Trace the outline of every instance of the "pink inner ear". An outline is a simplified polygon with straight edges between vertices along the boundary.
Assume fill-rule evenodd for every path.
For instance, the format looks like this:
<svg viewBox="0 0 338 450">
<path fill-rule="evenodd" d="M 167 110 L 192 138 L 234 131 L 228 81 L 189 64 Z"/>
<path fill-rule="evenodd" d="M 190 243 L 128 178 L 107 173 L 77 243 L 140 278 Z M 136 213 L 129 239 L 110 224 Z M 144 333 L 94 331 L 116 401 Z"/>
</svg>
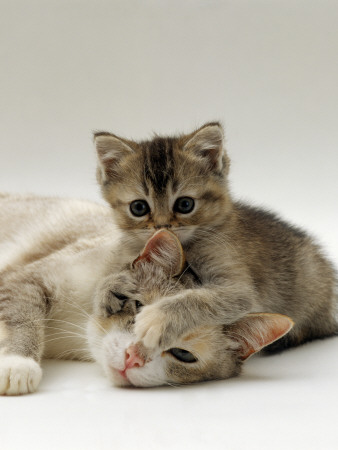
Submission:
<svg viewBox="0 0 338 450">
<path fill-rule="evenodd" d="M 160 248 L 166 240 L 166 233 L 169 233 L 164 230 L 160 230 L 154 234 L 147 242 L 141 254 L 134 260 L 133 265 L 134 267 L 138 262 L 142 261 L 151 262 L 152 260 L 152 254 L 156 253 L 160 255 Z"/>
<path fill-rule="evenodd" d="M 173 276 L 179 274 L 183 268 L 184 262 L 184 255 L 182 247 L 178 239 L 175 234 L 167 230 L 159 230 L 148 240 L 141 254 L 133 261 L 133 267 L 135 267 L 142 261 L 161 265 L 164 269 L 168 269 L 168 272 Z"/>
<path fill-rule="evenodd" d="M 252 313 L 254 314 L 249 314 L 235 324 L 233 328 L 238 334 L 242 349 L 242 353 L 241 358 L 244 360 L 253 354 L 259 351 L 266 346 L 272 343 L 280 338 L 290 331 L 294 323 L 288 316 L 270 313 Z"/>
</svg>

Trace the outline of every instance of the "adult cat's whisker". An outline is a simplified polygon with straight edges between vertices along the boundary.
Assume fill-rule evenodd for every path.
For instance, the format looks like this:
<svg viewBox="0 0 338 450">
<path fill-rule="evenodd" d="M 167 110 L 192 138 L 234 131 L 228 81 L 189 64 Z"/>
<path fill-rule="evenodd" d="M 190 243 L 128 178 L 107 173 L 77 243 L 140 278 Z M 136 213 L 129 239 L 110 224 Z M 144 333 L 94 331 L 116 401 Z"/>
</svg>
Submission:
<svg viewBox="0 0 338 450">
<path fill-rule="evenodd" d="M 70 325 L 72 327 L 78 328 L 84 331 L 86 331 L 87 328 L 84 326 L 82 326 L 73 322 L 67 321 L 63 319 L 58 319 L 50 318 L 52 319 L 47 319 L 48 322 L 51 323 L 55 322 Z M 50 326 L 49 324 L 48 326 Z"/>
<path fill-rule="evenodd" d="M 82 334 L 79 332 L 74 331 L 55 327 L 46 326 L 45 328 L 49 330 L 53 330 L 53 332 L 48 336 L 56 336 L 61 335 L 59 336 L 66 334 L 83 338 L 87 337 L 86 336 L 84 333 Z"/>
<path fill-rule="evenodd" d="M 100 328 L 102 332 L 106 334 L 107 332 L 97 320 L 84 309 L 80 306 L 72 302 L 69 302 L 69 300 L 65 300 L 63 299 L 62 301 L 72 307 L 73 307 L 80 312 L 80 313 L 84 318 L 89 319 L 95 322 L 96 325 Z M 54 320 L 62 320 L 60 319 L 51 319 Z M 70 321 L 69 324 L 72 324 Z M 65 323 L 67 322 L 65 321 L 64 321 Z M 87 328 L 82 328 L 85 329 Z"/>
<path fill-rule="evenodd" d="M 52 330 L 56 330 L 50 334 L 49 333 L 49 338 L 44 341 L 45 343 L 49 343 L 55 341 L 61 340 L 62 339 L 66 339 L 81 338 L 81 339 L 86 341 L 87 337 L 85 333 L 82 334 L 80 333 L 69 330 L 65 330 L 60 328 L 50 326 L 46 326 L 46 329 Z M 96 338 L 94 343 L 98 344 L 101 342 L 99 338 Z"/>
<path fill-rule="evenodd" d="M 67 321 L 63 319 L 49 318 L 42 318 L 40 319 L 32 320 L 31 323 L 34 324 L 43 324 L 44 329 L 45 328 L 56 328 L 51 325 L 54 323 L 63 323 L 69 325 L 73 327 L 79 328 L 85 332 L 86 331 L 86 327 L 74 322 Z M 64 328 L 59 328 L 62 329 Z"/>
<path fill-rule="evenodd" d="M 56 359 L 67 359 L 68 354 L 73 356 L 73 357 L 68 359 L 75 359 L 80 361 L 84 361 L 88 362 L 93 360 L 89 355 L 89 349 L 84 347 L 73 347 L 72 349 L 68 349 L 58 353 L 55 356 Z M 76 354 L 76 357 L 74 357 L 74 353 Z"/>
<path fill-rule="evenodd" d="M 74 337 L 74 335 L 73 334 L 65 333 L 65 335 L 61 335 L 50 339 L 46 339 L 45 342 L 47 344 L 55 341 L 59 341 L 65 339 L 69 340 Z M 83 338 L 83 336 L 75 335 L 76 337 L 80 337 Z M 53 334 L 52 336 L 54 336 Z"/>
</svg>

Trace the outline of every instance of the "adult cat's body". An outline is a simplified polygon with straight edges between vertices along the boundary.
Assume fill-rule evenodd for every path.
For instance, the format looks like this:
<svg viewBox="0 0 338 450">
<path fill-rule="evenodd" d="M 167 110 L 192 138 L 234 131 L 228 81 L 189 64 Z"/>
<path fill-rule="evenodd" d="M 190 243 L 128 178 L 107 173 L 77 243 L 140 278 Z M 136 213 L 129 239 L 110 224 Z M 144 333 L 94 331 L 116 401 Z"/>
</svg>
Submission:
<svg viewBox="0 0 338 450">
<path fill-rule="evenodd" d="M 223 147 L 223 134 L 219 123 L 211 123 L 190 134 L 177 137 L 155 137 L 152 141 L 136 142 L 120 138 L 105 132 L 95 134 L 96 147 L 99 159 L 98 176 L 104 197 L 113 207 L 118 225 L 125 234 L 133 238 L 130 242 L 141 248 L 145 241 L 157 228 L 168 228 L 175 232 L 181 241 L 190 264 L 201 280 L 201 288 L 187 290 L 169 298 L 164 298 L 142 311 L 136 319 L 136 334 L 148 348 L 166 347 L 188 329 L 202 323 L 217 324 L 231 323 L 250 311 L 274 311 L 289 315 L 296 322 L 293 330 L 283 339 L 278 342 L 279 347 L 297 345 L 310 339 L 328 336 L 337 332 L 335 313 L 337 301 L 335 271 L 320 249 L 305 232 L 289 225 L 272 214 L 232 201 L 227 185 L 229 161 Z"/>
<path fill-rule="evenodd" d="M 292 321 L 284 316 L 269 314 L 251 316 L 229 327 L 204 325 L 190 330 L 163 353 L 142 356 L 133 328 L 135 318 L 142 307 L 146 308 L 165 295 L 174 295 L 182 291 L 200 285 L 195 275 L 183 268 L 183 252 L 178 240 L 168 232 L 158 238 L 152 238 L 146 251 L 131 264 L 124 264 L 124 258 L 132 262 L 131 256 L 120 252 L 119 234 L 113 223 L 109 208 L 87 202 L 46 198 L 0 195 L 0 394 L 21 394 L 35 391 L 43 374 L 39 364 L 42 357 L 51 358 L 98 360 L 114 383 L 120 385 L 150 386 L 171 383 L 179 384 L 233 376 L 239 373 L 242 361 L 251 354 L 288 332 L 292 326 Z M 245 343 L 241 336 L 246 335 Z"/>
<path fill-rule="evenodd" d="M 25 196 L 0 195 L 0 393 L 22 393 L 34 390 L 40 380 L 41 374 L 38 364 L 42 356 L 49 357 L 79 358 L 90 359 L 91 357 L 85 342 L 85 331 L 89 314 L 92 310 L 94 292 L 98 282 L 111 272 L 114 258 L 114 250 L 119 233 L 111 220 L 111 215 L 108 208 L 87 202 Z M 20 371 L 26 371 L 26 382 L 18 376 L 15 382 L 16 367 Z M 30 363 L 25 364 L 25 358 L 30 358 Z M 13 380 L 9 382 L 11 370 Z"/>
</svg>

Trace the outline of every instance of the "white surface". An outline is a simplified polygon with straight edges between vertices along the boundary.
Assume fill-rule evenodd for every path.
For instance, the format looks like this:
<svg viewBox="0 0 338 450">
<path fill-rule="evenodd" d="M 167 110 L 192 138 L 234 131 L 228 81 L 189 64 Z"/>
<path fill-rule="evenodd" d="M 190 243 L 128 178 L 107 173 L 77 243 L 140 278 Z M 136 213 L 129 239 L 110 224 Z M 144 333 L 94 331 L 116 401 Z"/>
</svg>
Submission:
<svg viewBox="0 0 338 450">
<path fill-rule="evenodd" d="M 175 449 L 213 449 L 250 450 L 273 449 L 277 450 L 300 449 L 336 450 L 338 445 L 337 410 L 338 338 L 317 342 L 270 357 L 254 357 L 249 360 L 241 377 L 229 380 L 177 388 L 126 389 L 110 387 L 96 365 L 88 363 L 45 361 L 45 377 L 38 393 L 25 397 L 1 398 L 1 449 L 8 450 L 28 449 L 79 450 L 138 449 L 142 450 Z"/>
<path fill-rule="evenodd" d="M 329 254 L 338 262 L 337 204 L 338 130 L 338 3 L 334 0 L 126 0 L 48 0 L 1 0 L 0 5 L 0 190 L 100 199 L 94 176 L 95 159 L 91 141 L 91 130 L 108 129 L 118 134 L 136 138 L 148 137 L 152 131 L 166 133 L 186 131 L 209 120 L 220 119 L 226 125 L 227 145 L 232 161 L 231 183 L 234 194 L 271 208 L 317 235 Z M 254 358 L 248 361 L 244 375 L 238 379 L 178 389 L 127 390 L 110 388 L 96 366 L 82 363 L 46 362 L 44 378 L 39 393 L 27 397 L 0 398 L 0 450 L 35 449 L 206 449 L 282 449 L 333 450 L 338 448 L 337 417 L 338 339 L 323 340 L 270 358 Z"/>
</svg>

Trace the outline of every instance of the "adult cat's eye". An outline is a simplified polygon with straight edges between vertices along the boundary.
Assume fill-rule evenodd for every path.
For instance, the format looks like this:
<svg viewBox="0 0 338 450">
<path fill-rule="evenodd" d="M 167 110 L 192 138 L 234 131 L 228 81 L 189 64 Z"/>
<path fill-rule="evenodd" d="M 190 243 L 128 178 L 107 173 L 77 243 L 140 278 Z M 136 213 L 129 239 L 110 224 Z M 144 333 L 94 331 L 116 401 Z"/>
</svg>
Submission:
<svg viewBox="0 0 338 450">
<path fill-rule="evenodd" d="M 173 210 L 175 211 L 183 214 L 187 214 L 191 212 L 194 208 L 195 204 L 194 199 L 193 199 L 189 197 L 180 197 L 176 199 Z"/>
<path fill-rule="evenodd" d="M 178 360 L 182 362 L 189 363 L 197 362 L 197 359 L 193 354 L 186 350 L 178 348 L 172 348 L 167 352 L 169 353 L 175 357 Z"/>
<path fill-rule="evenodd" d="M 130 210 L 133 215 L 139 217 L 146 215 L 150 210 L 148 203 L 144 200 L 136 200 L 130 203 Z"/>
</svg>

